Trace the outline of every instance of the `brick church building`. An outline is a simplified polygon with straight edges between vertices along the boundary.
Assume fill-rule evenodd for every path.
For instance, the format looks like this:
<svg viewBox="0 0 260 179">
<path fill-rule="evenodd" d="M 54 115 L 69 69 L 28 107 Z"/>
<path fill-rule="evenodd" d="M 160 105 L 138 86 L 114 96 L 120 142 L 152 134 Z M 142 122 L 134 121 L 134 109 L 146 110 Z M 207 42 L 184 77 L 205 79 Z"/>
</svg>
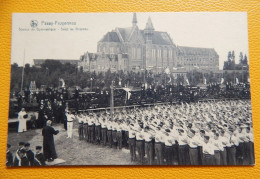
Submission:
<svg viewBox="0 0 260 179">
<path fill-rule="evenodd" d="M 116 28 L 110 32 L 107 32 L 97 44 L 97 53 L 91 53 L 87 52 L 81 56 L 78 65 L 82 67 L 84 71 L 92 71 L 101 72 L 106 71 L 109 69 L 113 72 L 121 70 L 126 71 L 133 71 L 152 70 L 153 72 L 160 73 L 164 71 L 168 68 L 171 71 L 179 67 L 185 68 L 188 71 L 198 68 L 204 70 L 218 70 L 219 66 L 219 57 L 214 49 L 206 48 L 200 48 L 177 46 L 172 40 L 170 36 L 167 32 L 155 31 L 151 18 L 148 18 L 145 28 L 142 30 L 138 28 L 136 12 L 135 14 L 134 12 L 132 22 L 132 27 L 126 28 Z"/>
</svg>

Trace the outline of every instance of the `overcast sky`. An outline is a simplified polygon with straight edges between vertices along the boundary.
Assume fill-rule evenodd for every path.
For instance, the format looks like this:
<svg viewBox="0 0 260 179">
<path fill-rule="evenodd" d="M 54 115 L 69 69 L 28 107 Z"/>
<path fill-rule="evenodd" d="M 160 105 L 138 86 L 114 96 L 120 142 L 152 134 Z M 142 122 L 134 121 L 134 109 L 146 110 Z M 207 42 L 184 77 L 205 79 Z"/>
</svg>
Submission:
<svg viewBox="0 0 260 179">
<path fill-rule="evenodd" d="M 17 63 L 23 66 L 24 50 L 25 52 L 25 63 L 33 64 L 33 59 L 78 59 L 83 54 L 87 51 L 92 52 L 97 52 L 97 42 L 104 36 L 106 32 L 111 31 L 117 27 L 132 27 L 132 21 L 133 13 L 54 13 L 29 13 L 25 14 L 19 13 L 13 14 L 12 31 L 12 46 L 11 63 Z M 227 58 L 228 51 L 235 50 L 236 60 L 238 63 L 239 57 L 239 53 L 242 52 L 248 56 L 248 43 L 247 14 L 244 12 L 196 12 L 189 13 L 185 12 L 173 12 L 169 13 L 137 13 L 138 28 L 143 30 L 149 16 L 151 17 L 155 30 L 168 32 L 176 45 L 182 46 L 214 48 L 220 56 L 220 69 L 223 65 L 223 63 Z M 38 24 L 37 28 L 56 28 L 56 31 L 38 31 L 34 27 L 35 31 L 31 31 L 32 28 L 30 24 L 32 20 L 37 20 Z M 61 27 L 76 28 L 85 28 L 85 30 L 61 31 Z M 59 22 L 72 22 L 72 25 L 60 25 Z M 53 25 L 49 25 L 44 22 L 53 22 Z"/>
</svg>

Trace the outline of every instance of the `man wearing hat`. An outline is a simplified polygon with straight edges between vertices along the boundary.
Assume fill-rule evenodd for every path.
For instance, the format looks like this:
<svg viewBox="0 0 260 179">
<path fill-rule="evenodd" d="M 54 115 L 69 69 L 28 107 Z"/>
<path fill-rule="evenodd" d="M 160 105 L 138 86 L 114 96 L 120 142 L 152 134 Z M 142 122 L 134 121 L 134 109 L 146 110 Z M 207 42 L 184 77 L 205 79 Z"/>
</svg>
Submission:
<svg viewBox="0 0 260 179">
<path fill-rule="evenodd" d="M 25 143 L 24 148 L 26 152 L 26 155 L 29 161 L 29 165 L 32 166 L 33 166 L 34 158 L 34 154 L 30 149 L 30 143 Z"/>
<path fill-rule="evenodd" d="M 36 146 L 36 153 L 34 159 L 34 166 L 45 166 L 46 165 L 45 162 L 45 158 L 41 151 L 42 147 L 40 146 Z"/>
<path fill-rule="evenodd" d="M 24 142 L 19 142 L 19 146 L 15 154 L 14 163 L 15 164 L 17 164 L 14 166 L 18 166 L 18 164 L 21 160 L 21 155 L 20 151 L 24 148 Z"/>
<path fill-rule="evenodd" d="M 25 149 L 22 148 L 20 151 L 19 158 L 15 158 L 14 162 L 14 166 L 30 166 L 29 163 L 29 161 L 26 155 L 26 153 Z"/>
<path fill-rule="evenodd" d="M 9 167 L 13 166 L 13 156 L 11 152 L 10 151 L 11 145 L 9 144 L 7 144 L 6 160 L 6 166 Z"/>
</svg>

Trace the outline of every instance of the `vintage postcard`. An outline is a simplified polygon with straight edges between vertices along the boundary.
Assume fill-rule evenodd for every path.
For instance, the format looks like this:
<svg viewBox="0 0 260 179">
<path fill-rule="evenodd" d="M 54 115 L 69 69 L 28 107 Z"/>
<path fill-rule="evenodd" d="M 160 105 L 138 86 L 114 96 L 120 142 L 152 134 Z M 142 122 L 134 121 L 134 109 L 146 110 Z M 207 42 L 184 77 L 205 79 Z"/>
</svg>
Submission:
<svg viewBox="0 0 260 179">
<path fill-rule="evenodd" d="M 247 12 L 172 12 L 136 13 L 13 13 L 12 25 L 11 74 L 6 164 L 7 167 L 70 165 L 255 165 L 249 70 Z"/>
</svg>

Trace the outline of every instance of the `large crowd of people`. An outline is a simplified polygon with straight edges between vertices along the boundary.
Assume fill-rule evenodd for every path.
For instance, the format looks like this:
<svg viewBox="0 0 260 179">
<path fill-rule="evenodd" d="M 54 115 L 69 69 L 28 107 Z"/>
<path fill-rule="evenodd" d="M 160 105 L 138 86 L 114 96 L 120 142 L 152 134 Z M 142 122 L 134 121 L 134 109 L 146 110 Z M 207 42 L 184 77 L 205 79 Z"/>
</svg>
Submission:
<svg viewBox="0 0 260 179">
<path fill-rule="evenodd" d="M 93 143 L 120 149 L 123 147 L 130 149 L 131 161 L 137 161 L 141 164 L 145 164 L 150 165 L 154 164 L 161 165 L 165 164 L 172 165 L 250 165 L 254 164 L 254 146 L 251 113 L 251 106 L 250 101 L 236 100 L 238 101 L 229 100 L 231 101 L 204 102 L 198 103 L 183 103 L 179 105 L 163 105 L 144 108 L 122 109 L 116 109 L 112 115 L 110 112 L 102 111 L 95 113 L 81 113 L 74 116 L 79 121 L 79 139 Z"/>
<path fill-rule="evenodd" d="M 58 90 L 50 88 L 43 92 L 35 93 L 32 99 L 36 101 L 38 105 L 34 110 L 38 111 L 38 118 L 34 115 L 31 116 L 32 119 L 30 124 L 37 128 L 48 129 L 48 123 L 63 123 L 64 127 L 68 134 L 68 138 L 72 138 L 72 133 L 73 123 L 78 120 L 78 124 L 79 139 L 92 143 L 121 149 L 126 148 L 130 150 L 131 160 L 140 164 L 155 165 L 249 165 L 255 164 L 254 157 L 254 143 L 252 125 L 250 93 L 250 87 L 246 84 L 234 86 L 227 84 L 225 88 L 221 88 L 216 84 L 207 86 L 207 89 L 203 90 L 198 87 L 170 86 L 155 88 L 151 87 L 146 89 L 142 88 L 140 92 L 132 92 L 131 98 L 127 98 L 131 102 L 130 107 L 126 107 L 125 96 L 122 92 L 115 92 L 114 96 L 115 104 L 122 105 L 120 108 L 112 108 L 100 109 L 96 111 L 90 109 L 101 107 L 110 107 L 110 100 L 111 96 L 110 91 L 96 91 L 93 93 L 81 93 L 77 87 L 71 95 L 66 89 Z M 18 95 L 18 105 L 21 110 L 18 114 L 19 122 L 18 132 L 22 132 L 27 130 L 26 124 L 23 119 L 28 117 L 23 107 L 28 99 Z M 19 159 L 20 163 L 14 162 L 10 165 L 21 166 L 34 165 L 35 161 L 28 164 L 21 165 L 22 158 L 28 158 L 26 151 L 26 146 L 19 148 Z M 48 149 L 51 154 L 47 154 L 46 147 L 43 143 L 45 150 L 44 155 L 47 160 L 52 160 L 57 157 L 55 149 L 52 151 Z M 141 102 L 153 105 L 145 105 L 131 106 L 131 104 L 141 104 Z M 7 167 L 9 162 L 10 155 L 7 153 Z M 157 102 L 169 102 L 166 104 L 157 104 Z M 93 104 L 98 104 L 95 108 Z"/>
</svg>

